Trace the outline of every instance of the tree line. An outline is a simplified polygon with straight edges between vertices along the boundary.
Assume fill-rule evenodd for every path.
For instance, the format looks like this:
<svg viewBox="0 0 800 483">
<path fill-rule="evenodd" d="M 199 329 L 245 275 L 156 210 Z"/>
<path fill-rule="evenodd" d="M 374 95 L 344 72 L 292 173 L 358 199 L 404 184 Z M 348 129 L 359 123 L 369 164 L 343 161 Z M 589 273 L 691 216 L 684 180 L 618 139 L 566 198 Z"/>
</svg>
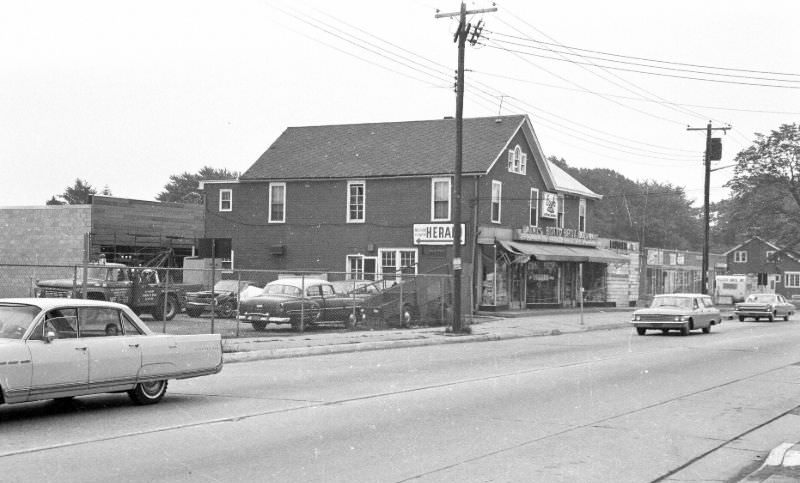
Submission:
<svg viewBox="0 0 800 483">
<path fill-rule="evenodd" d="M 800 242 L 800 126 L 794 123 L 782 125 L 767 135 L 756 133 L 753 143 L 735 156 L 734 176 L 725 186 L 731 189 L 731 196 L 711 205 L 710 240 L 712 252 L 723 252 L 752 235 L 758 235 L 785 248 L 791 248 Z M 703 209 L 689 199 L 683 187 L 651 180 L 632 180 L 613 169 L 571 167 L 564 158 L 551 157 L 548 159 L 595 192 L 604 196 L 594 205 L 592 227 L 601 237 L 637 241 L 648 247 L 700 251 L 703 243 Z M 239 172 L 205 166 L 196 173 L 186 172 L 170 176 L 169 181 L 154 199 L 165 202 L 202 203 L 199 180 L 237 179 Z M 54 196 L 45 204 L 85 204 L 98 191 L 79 177 L 59 195 Z M 111 196 L 111 190 L 107 185 L 99 194 Z"/>
</svg>

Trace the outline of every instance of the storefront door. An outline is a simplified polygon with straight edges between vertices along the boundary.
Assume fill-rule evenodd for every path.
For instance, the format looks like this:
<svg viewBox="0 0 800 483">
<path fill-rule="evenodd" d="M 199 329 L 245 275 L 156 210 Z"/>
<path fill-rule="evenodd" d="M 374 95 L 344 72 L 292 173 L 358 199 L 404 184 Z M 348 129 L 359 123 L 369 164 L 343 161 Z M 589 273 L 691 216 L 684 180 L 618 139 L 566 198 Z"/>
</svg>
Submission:
<svg viewBox="0 0 800 483">
<path fill-rule="evenodd" d="M 521 263 L 513 263 L 509 265 L 510 275 L 510 297 L 509 308 L 514 309 L 521 309 L 526 308 L 526 299 L 525 292 L 526 288 L 525 279 L 525 264 Z"/>
</svg>

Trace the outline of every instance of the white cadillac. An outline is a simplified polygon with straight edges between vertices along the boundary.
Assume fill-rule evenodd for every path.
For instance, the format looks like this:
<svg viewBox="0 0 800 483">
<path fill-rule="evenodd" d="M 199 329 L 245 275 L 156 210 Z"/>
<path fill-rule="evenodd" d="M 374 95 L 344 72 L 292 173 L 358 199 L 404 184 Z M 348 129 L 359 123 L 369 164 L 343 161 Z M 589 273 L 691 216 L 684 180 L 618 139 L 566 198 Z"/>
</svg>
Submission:
<svg viewBox="0 0 800 483">
<path fill-rule="evenodd" d="M 184 335 L 156 335 L 126 306 L 110 302 L 74 299 L 19 298 L 15 299 L 0 299 L 0 403 L 16 403 L 45 399 L 57 399 L 106 392 L 126 392 L 136 404 L 153 404 L 161 400 L 166 392 L 168 379 L 180 379 L 217 373 L 222 369 L 222 347 L 220 334 Z"/>
</svg>

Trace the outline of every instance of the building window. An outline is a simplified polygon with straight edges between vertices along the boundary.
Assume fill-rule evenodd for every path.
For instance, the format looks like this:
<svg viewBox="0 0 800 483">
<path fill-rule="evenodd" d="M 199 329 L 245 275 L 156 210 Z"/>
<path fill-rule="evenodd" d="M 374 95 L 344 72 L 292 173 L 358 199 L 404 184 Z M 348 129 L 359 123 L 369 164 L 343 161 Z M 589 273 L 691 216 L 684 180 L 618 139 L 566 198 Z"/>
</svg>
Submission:
<svg viewBox="0 0 800 483">
<path fill-rule="evenodd" d="M 518 144 L 514 149 L 508 151 L 508 171 L 520 174 L 526 174 L 527 155 L 523 152 Z"/>
<path fill-rule="evenodd" d="M 539 198 L 539 190 L 532 187 L 530 192 L 529 213 L 529 226 L 538 226 Z"/>
<path fill-rule="evenodd" d="M 347 188 L 347 197 L 348 201 L 347 212 L 347 223 L 363 223 L 365 220 L 365 181 L 348 181 Z"/>
<path fill-rule="evenodd" d="M 564 228 L 565 208 L 565 199 L 564 195 L 558 195 L 557 208 L 558 215 L 557 216 L 557 227 Z"/>
<path fill-rule="evenodd" d="M 586 200 L 582 198 L 579 200 L 578 227 L 579 232 L 586 232 Z"/>
<path fill-rule="evenodd" d="M 502 188 L 502 184 L 500 181 L 492 180 L 491 203 L 491 221 L 495 223 L 501 223 L 501 210 Z"/>
<path fill-rule="evenodd" d="M 232 189 L 219 189 L 219 212 L 228 212 L 232 211 Z"/>
<path fill-rule="evenodd" d="M 401 274 L 417 274 L 417 258 L 418 254 L 416 249 L 380 249 L 379 254 L 381 266 L 381 274 L 383 279 L 392 279 Z"/>
<path fill-rule="evenodd" d="M 364 269 L 364 259 L 362 255 L 347 255 L 347 279 L 356 279 L 358 280 L 363 279 Z"/>
<path fill-rule="evenodd" d="M 785 272 L 785 288 L 800 288 L 800 272 Z"/>
<path fill-rule="evenodd" d="M 744 250 L 742 250 L 734 252 L 734 262 L 737 263 L 746 263 L 748 260 L 748 252 Z"/>
<path fill-rule="evenodd" d="M 432 178 L 432 192 L 431 221 L 450 221 L 450 214 L 451 182 L 450 178 Z"/>
<path fill-rule="evenodd" d="M 269 223 L 285 223 L 286 208 L 285 204 L 286 200 L 286 183 L 269 183 Z"/>
<path fill-rule="evenodd" d="M 775 260 L 775 253 L 777 253 L 773 250 L 767 250 L 766 253 L 766 260 L 769 262 L 774 262 Z"/>
</svg>

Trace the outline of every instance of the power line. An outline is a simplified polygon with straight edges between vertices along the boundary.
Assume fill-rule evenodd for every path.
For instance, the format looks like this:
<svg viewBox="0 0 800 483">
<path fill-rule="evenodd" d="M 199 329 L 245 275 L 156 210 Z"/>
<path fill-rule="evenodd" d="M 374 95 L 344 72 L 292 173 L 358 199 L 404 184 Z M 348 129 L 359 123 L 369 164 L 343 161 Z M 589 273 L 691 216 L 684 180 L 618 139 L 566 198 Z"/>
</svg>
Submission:
<svg viewBox="0 0 800 483">
<path fill-rule="evenodd" d="M 522 40 L 527 40 L 534 43 L 545 45 L 556 46 L 562 48 L 566 48 L 570 50 L 586 52 L 629 59 L 647 61 L 647 62 L 667 64 L 718 70 L 776 75 L 800 77 L 800 74 L 792 73 L 786 73 L 771 71 L 766 71 L 747 69 L 722 67 L 688 63 L 667 61 L 648 58 L 625 55 L 593 50 L 564 45 L 559 43 L 552 43 L 535 40 L 525 37 L 519 37 L 503 33 L 486 30 L 486 32 Z"/>
</svg>

